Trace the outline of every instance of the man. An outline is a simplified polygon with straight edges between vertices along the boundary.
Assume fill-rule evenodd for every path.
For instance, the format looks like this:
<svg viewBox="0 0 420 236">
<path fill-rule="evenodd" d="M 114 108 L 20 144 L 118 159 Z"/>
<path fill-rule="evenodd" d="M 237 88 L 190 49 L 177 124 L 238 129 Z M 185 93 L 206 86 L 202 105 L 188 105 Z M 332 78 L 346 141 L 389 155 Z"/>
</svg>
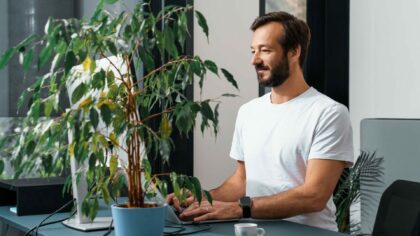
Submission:
<svg viewBox="0 0 420 236">
<path fill-rule="evenodd" d="M 220 186 L 210 192 L 214 200 L 212 205 L 205 201 L 200 205 L 191 198 L 187 201 L 188 208 L 182 211 L 181 217 L 194 217 L 194 221 L 248 217 L 265 219 L 280 218 L 300 223 L 337 231 L 335 220 L 335 208 L 332 198 L 333 191 L 344 168 L 351 165 L 353 161 L 352 132 L 347 108 L 315 90 L 305 82 L 302 70 L 305 61 L 310 38 L 309 28 L 304 22 L 285 12 L 273 12 L 257 18 L 251 26 L 253 33 L 251 49 L 253 55 L 252 63 L 255 67 L 260 85 L 271 87 L 271 92 L 242 106 L 238 112 L 230 156 L 237 161 L 236 172 Z M 167 200 L 181 211 L 178 200 L 171 193 Z"/>
</svg>

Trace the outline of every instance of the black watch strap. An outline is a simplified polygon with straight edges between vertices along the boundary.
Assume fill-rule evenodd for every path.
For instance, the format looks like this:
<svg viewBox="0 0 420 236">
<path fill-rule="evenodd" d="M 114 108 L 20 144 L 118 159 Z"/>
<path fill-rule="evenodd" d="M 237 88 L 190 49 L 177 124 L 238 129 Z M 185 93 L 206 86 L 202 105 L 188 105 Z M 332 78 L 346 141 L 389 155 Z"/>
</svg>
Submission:
<svg viewBox="0 0 420 236">
<path fill-rule="evenodd" d="M 241 198 L 240 199 L 239 203 L 242 209 L 242 217 L 245 218 L 249 218 L 251 217 L 251 213 L 252 199 L 250 197 L 246 196 Z"/>
</svg>

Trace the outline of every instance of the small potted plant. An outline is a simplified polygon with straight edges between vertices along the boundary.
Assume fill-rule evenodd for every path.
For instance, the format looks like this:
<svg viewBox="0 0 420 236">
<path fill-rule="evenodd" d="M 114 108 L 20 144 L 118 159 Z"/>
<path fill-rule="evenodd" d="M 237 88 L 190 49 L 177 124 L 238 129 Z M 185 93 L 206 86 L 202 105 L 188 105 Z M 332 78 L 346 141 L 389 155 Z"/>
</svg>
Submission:
<svg viewBox="0 0 420 236">
<path fill-rule="evenodd" d="M 174 128 L 186 136 L 195 127 L 197 115 L 201 115 L 200 126 L 202 131 L 208 127 L 217 134 L 218 118 L 218 101 L 214 99 L 191 101 L 185 95 L 186 87 L 192 85 L 195 77 L 201 90 L 206 73 L 212 73 L 225 79 L 237 88 L 234 78 L 226 69 L 220 68 L 212 60 L 204 60 L 197 56 L 183 55 L 183 49 L 188 33 L 187 17 L 190 12 L 194 13 L 199 25 L 208 38 L 208 29 L 205 17 L 191 6 L 168 6 L 156 15 L 151 12 L 149 3 L 138 3 L 135 8 L 115 15 L 104 9 L 105 4 L 113 5 L 118 0 L 100 0 L 91 19 L 87 22 L 75 19 L 49 19 L 45 27 L 45 35 L 31 35 L 16 46 L 6 51 L 0 59 L 0 69 L 6 66 L 15 53 L 20 55 L 23 70 L 28 71 L 35 63 L 38 68 L 49 66 L 49 73 L 37 78 L 34 84 L 22 95 L 21 105 L 25 97 L 29 97 L 29 110 L 24 120 L 21 134 L 16 150 L 16 158 L 27 167 L 38 165 L 40 156 L 50 157 L 53 163 L 69 163 L 68 158 L 74 158 L 80 163 L 87 163 L 87 168 L 77 170 L 85 176 L 89 191 L 83 202 L 83 212 L 93 220 L 96 215 L 100 195 L 108 205 L 116 197 L 126 181 L 128 189 L 128 203 L 113 206 L 113 214 L 120 211 L 141 212 L 152 210 L 160 211 L 160 219 L 151 219 L 144 222 L 137 220 L 135 224 L 118 225 L 128 220 L 117 220 L 121 215 L 113 215 L 117 235 L 122 233 L 118 229 L 140 227 L 140 230 L 149 230 L 147 235 L 162 235 L 165 206 L 148 205 L 144 200 L 156 194 L 156 189 L 165 196 L 167 190 L 167 183 L 158 178 L 162 175 L 167 175 L 176 195 L 183 201 L 189 191 L 200 202 L 204 195 L 211 202 L 210 194 L 202 189 L 197 178 L 172 173 L 152 174 L 148 159 L 157 154 L 167 161 L 173 145 L 171 135 Z M 69 98 L 73 107 L 62 110 L 59 97 L 68 90 L 69 83 L 75 85 Z M 145 70 L 137 79 L 131 69 L 132 65 Z M 110 67 L 106 69 L 97 65 L 97 60 L 108 60 Z M 154 51 L 161 58 L 165 58 L 164 63 L 157 66 Z M 111 58 L 118 58 L 120 64 L 116 65 Z M 132 231 L 132 235 L 140 235 L 140 231 Z M 159 124 L 157 128 L 152 126 L 151 122 Z M 125 152 L 126 158 L 117 154 Z M 220 96 L 234 96 L 229 93 Z M 112 154 L 106 154 L 112 147 Z M 78 65 L 82 70 L 75 69 Z M 69 132 L 72 137 L 69 142 Z"/>
</svg>

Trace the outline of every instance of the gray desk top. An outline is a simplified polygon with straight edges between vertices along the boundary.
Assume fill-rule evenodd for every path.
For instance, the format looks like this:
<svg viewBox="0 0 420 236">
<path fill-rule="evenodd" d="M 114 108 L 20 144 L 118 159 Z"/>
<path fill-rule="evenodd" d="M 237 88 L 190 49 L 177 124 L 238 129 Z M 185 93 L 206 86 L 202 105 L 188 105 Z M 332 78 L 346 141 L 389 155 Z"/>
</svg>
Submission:
<svg viewBox="0 0 420 236">
<path fill-rule="evenodd" d="M 255 222 L 260 226 L 264 228 L 267 236 L 276 235 L 286 235 L 313 236 L 321 235 L 324 236 L 330 236 L 347 235 L 340 233 L 334 232 L 308 226 L 281 220 L 269 221 L 261 221 L 259 220 Z M 4 206 L 0 208 L 0 220 L 7 224 L 8 224 L 25 232 L 39 224 L 47 215 L 35 215 L 18 217 L 13 213 L 9 211 L 10 207 Z M 63 236 L 69 235 L 74 236 L 95 236 L 103 235 L 106 231 L 99 231 L 86 233 L 68 228 L 58 222 L 57 224 L 50 225 L 40 228 L 39 233 L 44 236 L 54 236 L 58 235 Z M 211 224 L 211 228 L 210 230 L 195 234 L 196 235 L 207 236 L 234 235 L 234 226 L 235 222 L 231 222 L 227 223 L 221 223 Z M 68 217 L 70 213 L 59 213 L 48 220 L 47 222 L 62 219 Z M 110 216 L 109 208 L 103 207 L 99 211 L 98 216 Z M 183 232 L 191 232 L 203 226 L 186 226 L 186 230 Z M 171 231 L 171 229 L 165 229 L 165 231 Z M 112 232 L 110 235 L 114 235 Z"/>
</svg>

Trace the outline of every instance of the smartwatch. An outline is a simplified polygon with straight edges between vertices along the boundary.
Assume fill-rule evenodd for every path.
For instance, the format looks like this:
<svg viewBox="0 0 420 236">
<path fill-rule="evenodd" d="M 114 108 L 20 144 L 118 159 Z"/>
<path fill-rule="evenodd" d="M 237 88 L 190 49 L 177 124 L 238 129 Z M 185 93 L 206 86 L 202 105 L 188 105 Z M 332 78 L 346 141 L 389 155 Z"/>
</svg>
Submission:
<svg viewBox="0 0 420 236">
<path fill-rule="evenodd" d="M 239 204 L 242 209 L 242 217 L 245 218 L 249 218 L 251 217 L 251 213 L 252 199 L 250 197 L 246 196 L 242 197 L 241 197 L 239 201 Z"/>
</svg>

